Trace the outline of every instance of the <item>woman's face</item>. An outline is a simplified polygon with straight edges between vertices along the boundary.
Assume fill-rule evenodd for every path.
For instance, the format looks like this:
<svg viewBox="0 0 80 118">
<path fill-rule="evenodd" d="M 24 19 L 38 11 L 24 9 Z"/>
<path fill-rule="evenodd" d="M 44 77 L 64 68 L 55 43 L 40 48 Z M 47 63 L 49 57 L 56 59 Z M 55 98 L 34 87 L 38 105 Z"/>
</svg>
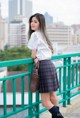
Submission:
<svg viewBox="0 0 80 118">
<path fill-rule="evenodd" d="M 39 22 L 36 17 L 33 17 L 31 21 L 31 30 L 37 31 L 39 28 Z"/>
</svg>

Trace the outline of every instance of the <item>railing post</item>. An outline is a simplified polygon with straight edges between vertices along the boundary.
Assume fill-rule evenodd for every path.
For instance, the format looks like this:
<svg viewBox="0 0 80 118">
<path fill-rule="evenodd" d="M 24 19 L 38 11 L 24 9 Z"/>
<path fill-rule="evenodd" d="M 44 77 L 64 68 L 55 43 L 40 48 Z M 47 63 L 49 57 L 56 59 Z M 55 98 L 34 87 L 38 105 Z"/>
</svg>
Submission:
<svg viewBox="0 0 80 118">
<path fill-rule="evenodd" d="M 28 110 L 28 116 L 31 118 L 33 117 L 31 117 L 33 113 L 32 114 L 32 93 L 29 88 L 30 88 L 30 74 L 28 77 L 28 92 L 29 90 L 28 95 L 28 104 L 31 105 L 31 106 Z M 32 70 L 33 64 L 32 63 L 28 65 L 28 70 L 31 74 Z"/>
<path fill-rule="evenodd" d="M 64 94 L 63 92 L 63 97 L 64 103 L 63 101 L 63 106 L 66 107 L 66 58 L 64 58 L 63 63 L 65 67 L 63 69 L 63 88 Z"/>
<path fill-rule="evenodd" d="M 21 81 L 21 103 L 23 109 L 24 107 L 24 76 L 22 76 Z"/>
<path fill-rule="evenodd" d="M 75 68 L 76 66 L 76 87 L 78 83 L 78 64 L 76 64 Z"/>
<path fill-rule="evenodd" d="M 12 79 L 12 84 L 13 96 L 13 111 L 16 111 L 16 80 L 14 79 Z"/>
<path fill-rule="evenodd" d="M 4 114 L 5 116 L 7 112 L 7 104 L 6 101 L 7 101 L 6 97 L 7 99 L 6 94 L 6 80 L 4 80 L 3 83 L 3 100 L 4 108 L 3 106 L 4 110 L 3 108 L 4 112 L 3 110 Z"/>
<path fill-rule="evenodd" d="M 36 95 L 36 102 L 38 103 L 36 107 L 36 111 L 38 114 L 36 117 L 37 118 L 39 118 L 39 93 L 37 90 Z"/>
<path fill-rule="evenodd" d="M 80 85 L 80 64 L 78 68 L 79 68 L 79 85 Z M 78 88 L 78 90 L 80 90 L 80 86 Z"/>
<path fill-rule="evenodd" d="M 67 102 L 70 106 L 70 89 L 71 77 L 71 66 L 70 68 L 71 61 L 71 57 L 69 57 L 68 60 L 68 65 L 69 63 L 68 70 L 68 90 L 67 95 L 69 99 L 68 98 Z"/>
</svg>

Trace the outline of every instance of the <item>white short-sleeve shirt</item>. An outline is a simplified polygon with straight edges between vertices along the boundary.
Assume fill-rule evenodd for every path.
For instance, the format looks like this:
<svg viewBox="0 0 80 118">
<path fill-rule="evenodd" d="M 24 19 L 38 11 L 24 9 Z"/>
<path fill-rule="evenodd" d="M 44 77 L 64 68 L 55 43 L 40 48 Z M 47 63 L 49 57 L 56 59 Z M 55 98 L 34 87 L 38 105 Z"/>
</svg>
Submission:
<svg viewBox="0 0 80 118">
<path fill-rule="evenodd" d="M 48 46 L 44 41 L 42 38 L 43 38 L 41 32 L 40 31 L 36 31 L 31 34 L 31 38 L 29 40 L 28 44 L 28 48 L 32 50 L 36 50 L 37 51 L 36 56 L 39 60 L 51 59 L 52 53 Z"/>
</svg>

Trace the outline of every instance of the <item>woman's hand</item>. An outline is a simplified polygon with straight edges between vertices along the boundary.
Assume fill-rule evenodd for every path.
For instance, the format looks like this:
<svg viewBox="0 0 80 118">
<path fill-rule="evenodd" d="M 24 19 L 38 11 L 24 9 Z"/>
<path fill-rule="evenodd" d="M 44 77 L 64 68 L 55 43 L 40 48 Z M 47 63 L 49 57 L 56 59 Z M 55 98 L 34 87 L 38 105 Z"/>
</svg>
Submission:
<svg viewBox="0 0 80 118">
<path fill-rule="evenodd" d="M 35 58 L 34 61 L 36 63 L 39 61 L 38 58 Z"/>
</svg>

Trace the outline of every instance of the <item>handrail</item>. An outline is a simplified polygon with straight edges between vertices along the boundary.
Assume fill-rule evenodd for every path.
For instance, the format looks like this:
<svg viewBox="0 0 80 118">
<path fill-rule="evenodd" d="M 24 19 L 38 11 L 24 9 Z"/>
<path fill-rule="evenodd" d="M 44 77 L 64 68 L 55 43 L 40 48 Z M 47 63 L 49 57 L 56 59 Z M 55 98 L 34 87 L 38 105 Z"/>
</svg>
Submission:
<svg viewBox="0 0 80 118">
<path fill-rule="evenodd" d="M 4 105 L 3 109 L 3 113 L 0 114 L 0 118 L 5 118 L 12 115 L 16 114 L 25 110 L 25 109 L 29 112 L 26 115 L 26 117 L 22 116 L 25 118 L 32 118 L 34 115 L 37 118 L 41 117 L 40 116 L 40 113 L 45 112 L 46 109 L 45 108 L 41 108 L 40 110 L 41 99 L 40 101 L 40 96 L 38 90 L 35 94 L 35 96 L 34 98 L 34 94 L 29 90 L 30 82 L 30 76 L 32 71 L 33 63 L 33 59 L 31 58 L 27 58 L 29 59 L 21 59 L 17 60 L 3 61 L 0 62 L 0 68 L 5 67 L 20 65 L 26 64 L 27 66 L 28 64 L 28 70 L 26 72 L 18 74 L 8 76 L 0 78 L 0 82 L 2 82 L 3 90 L 0 94 L 4 95 L 3 96 L 3 105 Z M 58 75 L 60 86 L 59 91 L 57 93 L 58 96 L 61 96 L 61 99 L 59 100 L 59 104 L 62 103 L 63 103 L 63 107 L 66 107 L 68 103 L 69 105 L 71 102 L 71 98 L 79 94 L 80 94 L 80 91 L 75 91 L 77 92 L 71 93 L 73 92 L 71 91 L 80 86 L 80 61 L 74 62 L 73 63 L 72 58 L 80 57 L 80 53 L 76 53 L 72 54 L 68 54 L 52 56 L 51 60 L 52 60 L 53 64 L 55 62 L 54 60 L 60 61 L 59 60 L 63 61 L 62 62 L 62 65 L 59 65 L 56 67 Z M 8 112 L 7 109 L 8 105 L 7 104 L 7 81 L 12 81 L 12 96 L 13 94 L 12 102 L 13 102 L 12 106 L 13 110 Z M 21 104 L 20 108 L 17 108 L 16 97 L 17 93 L 16 88 L 16 82 L 18 78 L 21 82 Z M 25 77 L 27 77 L 28 81 L 28 93 L 27 91 L 28 96 L 27 98 L 28 102 L 29 103 L 25 104 L 25 90 L 24 92 L 25 85 L 25 81 L 24 83 Z M 35 102 L 32 100 L 35 98 Z"/>
</svg>

